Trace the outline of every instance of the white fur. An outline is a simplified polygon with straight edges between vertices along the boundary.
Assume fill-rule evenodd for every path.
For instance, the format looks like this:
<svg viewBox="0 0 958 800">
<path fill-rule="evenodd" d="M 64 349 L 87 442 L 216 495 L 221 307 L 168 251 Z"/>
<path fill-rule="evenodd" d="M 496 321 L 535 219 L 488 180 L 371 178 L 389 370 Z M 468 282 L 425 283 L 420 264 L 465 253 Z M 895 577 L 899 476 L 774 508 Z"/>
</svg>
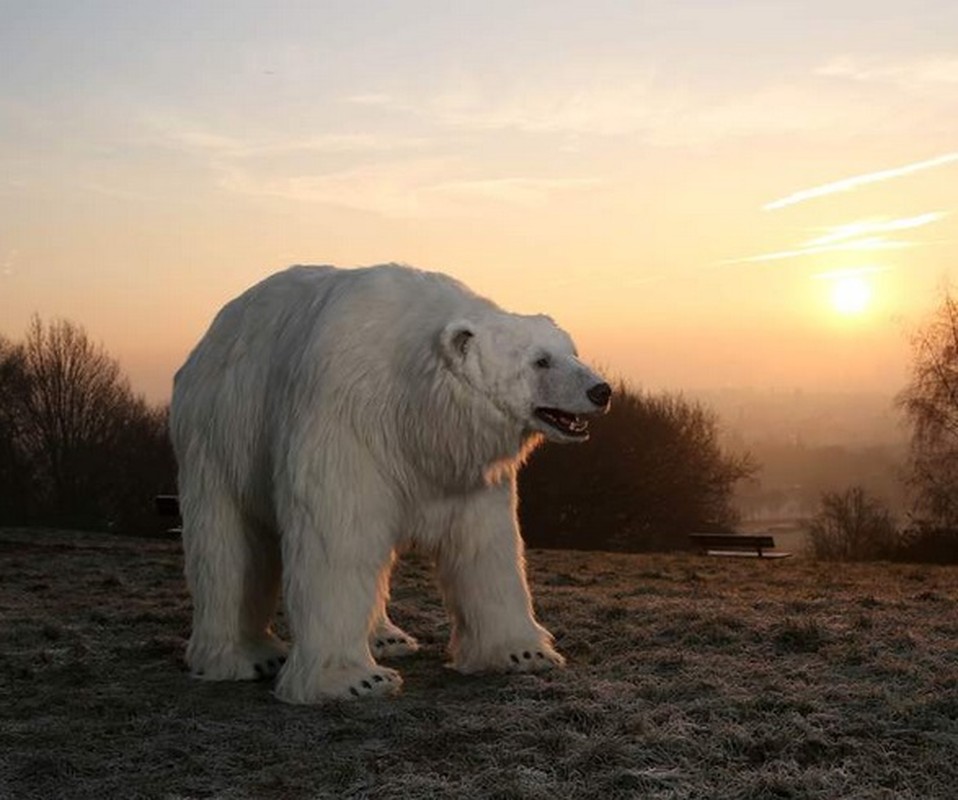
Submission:
<svg viewBox="0 0 958 800">
<path fill-rule="evenodd" d="M 435 552 L 441 588 L 453 621 L 452 664 L 461 671 L 541 669 L 564 663 L 533 614 L 516 519 L 515 472 L 525 454 L 543 438 L 569 439 L 532 415 L 537 406 L 557 407 L 578 414 L 598 411 L 584 393 L 602 379 L 578 361 L 571 339 L 547 317 L 508 314 L 447 276 L 387 265 L 347 271 L 326 267 L 294 267 L 264 280 L 225 306 L 176 377 L 170 427 L 180 467 L 179 484 L 187 578 L 194 602 L 194 623 L 186 658 L 193 674 L 208 679 L 247 679 L 273 675 L 288 653 L 269 629 L 281 588 L 294 640 L 278 678 L 276 695 L 290 702 L 391 693 L 402 683 L 397 672 L 379 667 L 374 659 L 415 652 L 418 643 L 390 621 L 385 608 L 395 548 L 411 542 Z M 549 369 L 534 366 L 547 356 Z"/>
</svg>

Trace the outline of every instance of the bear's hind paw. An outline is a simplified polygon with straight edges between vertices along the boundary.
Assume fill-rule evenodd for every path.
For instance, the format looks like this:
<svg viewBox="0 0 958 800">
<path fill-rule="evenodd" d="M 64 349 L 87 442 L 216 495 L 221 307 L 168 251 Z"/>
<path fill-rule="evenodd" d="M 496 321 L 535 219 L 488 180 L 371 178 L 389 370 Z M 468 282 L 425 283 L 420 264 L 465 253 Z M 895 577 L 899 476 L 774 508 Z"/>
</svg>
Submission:
<svg viewBox="0 0 958 800">
<path fill-rule="evenodd" d="M 375 659 L 387 659 L 401 657 L 416 653 L 420 648 L 419 643 L 412 637 L 407 634 L 403 634 L 395 636 L 375 636 L 370 641 L 370 649 Z"/>
<path fill-rule="evenodd" d="M 257 680 L 263 680 L 270 679 L 276 676 L 287 659 L 284 655 L 280 655 L 261 661 L 253 663 L 253 667 Z"/>
<path fill-rule="evenodd" d="M 270 679 L 278 674 L 286 659 L 287 645 L 273 635 L 258 640 L 233 642 L 208 642 L 194 638 L 188 647 L 186 661 L 192 675 L 197 678 L 209 681 L 238 680 L 252 681 Z"/>
</svg>

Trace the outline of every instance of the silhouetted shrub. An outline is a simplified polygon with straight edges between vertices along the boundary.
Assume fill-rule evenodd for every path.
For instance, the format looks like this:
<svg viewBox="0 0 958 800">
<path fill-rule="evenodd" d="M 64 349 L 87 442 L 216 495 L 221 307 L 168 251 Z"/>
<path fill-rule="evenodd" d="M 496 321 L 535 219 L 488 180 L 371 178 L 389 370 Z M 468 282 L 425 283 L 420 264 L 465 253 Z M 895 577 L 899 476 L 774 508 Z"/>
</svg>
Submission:
<svg viewBox="0 0 958 800">
<path fill-rule="evenodd" d="M 885 560 L 899 562 L 953 564 L 958 563 L 958 530 L 934 527 L 919 523 L 902 529 L 897 527 L 892 515 L 882 502 L 871 496 L 859 486 L 841 492 L 827 492 L 822 495 L 820 512 L 811 522 L 809 533 L 812 555 L 817 558 L 836 561 L 870 561 Z"/>
<path fill-rule="evenodd" d="M 735 456 L 721 450 L 716 416 L 700 405 L 677 395 L 640 393 L 621 381 L 615 391 L 610 414 L 591 423 L 591 440 L 580 445 L 546 445 L 538 449 L 520 473 L 520 514 L 525 538 L 531 546 L 608 550 L 649 550 L 678 549 L 687 546 L 687 534 L 694 531 L 727 530 L 737 521 L 731 498 L 736 482 L 751 475 L 755 468 L 748 456 Z"/>
<path fill-rule="evenodd" d="M 958 564 L 958 529 L 949 529 L 924 526 L 917 526 L 902 533 L 900 542 L 893 555 L 893 560 L 914 563 Z"/>
<path fill-rule="evenodd" d="M 887 508 L 877 499 L 868 495 L 862 487 L 854 487 L 843 492 L 826 492 L 821 497 L 821 510 L 811 522 L 809 535 L 813 555 L 818 559 L 840 561 L 860 561 L 889 559 L 893 557 L 899 544 L 900 537 L 895 522 Z"/>
</svg>

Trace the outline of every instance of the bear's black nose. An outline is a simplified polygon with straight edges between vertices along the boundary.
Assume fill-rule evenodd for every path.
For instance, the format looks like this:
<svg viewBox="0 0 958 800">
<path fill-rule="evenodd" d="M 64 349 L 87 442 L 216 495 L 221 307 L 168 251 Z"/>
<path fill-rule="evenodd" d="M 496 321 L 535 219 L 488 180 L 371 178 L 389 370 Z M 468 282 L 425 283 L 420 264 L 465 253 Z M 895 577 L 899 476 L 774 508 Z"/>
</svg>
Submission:
<svg viewBox="0 0 958 800">
<path fill-rule="evenodd" d="M 591 402 L 600 407 L 605 407 L 610 401 L 612 390 L 609 384 L 605 383 L 599 383 L 588 389 L 586 393 Z"/>
</svg>

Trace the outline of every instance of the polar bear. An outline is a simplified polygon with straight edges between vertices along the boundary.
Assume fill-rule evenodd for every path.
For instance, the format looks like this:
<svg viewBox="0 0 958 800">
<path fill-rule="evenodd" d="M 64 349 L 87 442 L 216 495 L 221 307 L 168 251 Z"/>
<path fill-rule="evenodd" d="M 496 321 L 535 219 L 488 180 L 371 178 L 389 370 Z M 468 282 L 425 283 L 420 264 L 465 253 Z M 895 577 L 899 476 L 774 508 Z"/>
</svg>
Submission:
<svg viewBox="0 0 958 800">
<path fill-rule="evenodd" d="M 193 675 L 210 680 L 278 677 L 274 693 L 283 701 L 301 703 L 393 693 L 401 683 L 399 674 L 374 660 L 414 652 L 419 644 L 387 617 L 389 576 L 397 548 L 412 545 L 434 554 L 441 591 L 452 621 L 451 665 L 462 672 L 542 670 L 565 663 L 533 612 L 516 516 L 516 469 L 541 439 L 566 443 L 587 439 L 587 417 L 607 410 L 612 389 L 578 358 L 571 338 L 548 317 L 509 314 L 448 276 L 393 264 L 355 269 L 296 266 L 267 278 L 226 305 L 175 376 L 170 431 L 178 461 L 186 577 L 193 600 L 193 627 L 185 658 Z M 293 641 L 290 648 L 270 630 L 281 588 Z"/>
</svg>

